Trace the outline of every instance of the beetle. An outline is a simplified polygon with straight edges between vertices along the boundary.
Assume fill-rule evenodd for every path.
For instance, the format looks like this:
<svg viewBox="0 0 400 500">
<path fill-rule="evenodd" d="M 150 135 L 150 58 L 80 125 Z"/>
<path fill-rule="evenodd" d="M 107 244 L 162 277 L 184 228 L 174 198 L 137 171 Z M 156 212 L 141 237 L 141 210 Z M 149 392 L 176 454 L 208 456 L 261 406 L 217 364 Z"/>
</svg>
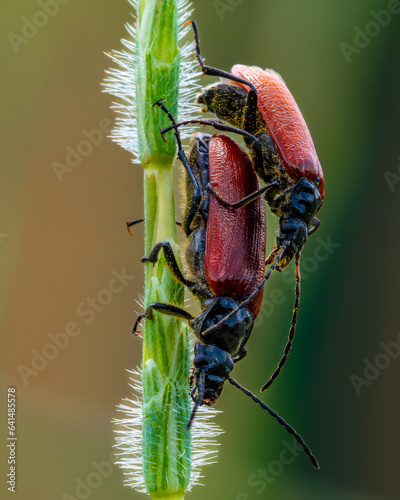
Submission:
<svg viewBox="0 0 400 500">
<path fill-rule="evenodd" d="M 231 73 L 206 65 L 201 55 L 197 27 L 195 22 L 191 21 L 195 37 L 196 56 L 204 75 L 219 76 L 224 81 L 205 87 L 196 99 L 203 106 L 203 110 L 214 112 L 219 119 L 232 125 L 234 130 L 240 129 L 249 132 L 251 136 L 243 136 L 249 151 L 254 169 L 267 186 L 232 203 L 225 199 L 213 185 L 209 186 L 209 190 L 226 205 L 235 208 L 239 208 L 248 204 L 263 193 L 273 213 L 279 217 L 279 235 L 276 240 L 276 247 L 270 254 L 265 263 L 270 264 L 277 260 L 275 268 L 280 272 L 296 257 L 296 298 L 300 292 L 300 276 L 299 263 L 301 251 L 309 236 L 318 229 L 320 222 L 316 216 L 322 204 L 325 194 L 325 184 L 323 172 L 307 125 L 295 100 L 279 74 L 272 70 L 240 65 L 233 66 Z M 285 363 L 292 344 L 294 331 L 292 327 L 283 356 L 270 380 L 262 387 L 262 391 L 269 387 Z M 181 123 L 202 123 L 221 129 L 222 124 L 217 121 L 205 120 L 192 120 Z M 297 319 L 298 301 L 294 311 Z M 221 327 L 222 321 L 211 328 Z"/>
<path fill-rule="evenodd" d="M 263 287 L 259 286 L 271 275 L 272 267 L 265 276 L 266 219 L 264 202 L 260 197 L 251 204 L 238 209 L 226 206 L 208 192 L 207 185 L 211 182 L 227 199 L 242 198 L 260 189 L 259 181 L 252 168 L 250 159 L 240 146 L 231 138 L 222 134 L 211 135 L 199 133 L 195 135 L 188 159 L 182 148 L 179 131 L 175 129 L 179 158 L 186 171 L 186 189 L 187 203 L 183 219 L 182 227 L 188 238 L 185 255 L 187 270 L 190 277 L 186 278 L 181 271 L 170 244 L 165 241 L 157 243 L 143 262 L 155 263 L 163 250 L 166 263 L 173 277 L 187 288 L 200 302 L 202 313 L 195 318 L 184 309 L 175 305 L 156 302 L 148 306 L 138 318 L 133 329 L 135 333 L 142 318 L 153 319 L 155 311 L 187 320 L 197 339 L 194 350 L 194 372 L 195 386 L 191 394 L 194 405 L 187 427 L 191 427 L 198 405 L 214 405 L 221 394 L 226 380 L 241 390 L 267 411 L 294 436 L 309 457 L 314 467 L 319 468 L 318 463 L 308 446 L 297 432 L 262 401 L 229 376 L 235 364 L 247 354 L 245 346 L 249 338 L 262 303 Z M 206 334 L 207 330 L 229 314 L 233 315 L 219 327 Z M 162 102 L 158 100 L 157 105 L 166 113 L 174 125 L 174 119 Z M 240 307 L 246 298 L 246 307 Z"/>
<path fill-rule="evenodd" d="M 323 171 L 309 130 L 301 112 L 294 98 L 279 74 L 272 70 L 236 64 L 230 73 L 205 65 L 201 55 L 197 27 L 193 20 L 192 25 L 194 32 L 197 59 L 204 75 L 218 76 L 230 80 L 208 86 L 200 94 L 197 99 L 205 111 L 211 111 L 219 118 L 256 136 L 258 140 L 258 144 L 245 138 L 257 174 L 268 184 L 275 181 L 278 185 L 266 192 L 265 197 L 272 211 L 280 217 L 280 234 L 277 240 L 277 249 L 272 252 L 268 260 L 271 263 L 282 247 L 286 248 L 276 268 L 281 271 L 302 248 L 308 237 L 319 227 L 320 222 L 316 217 L 325 196 L 325 184 Z M 262 147 L 262 161 L 259 160 L 259 153 L 254 150 Z M 232 205 L 239 207 L 244 203 L 240 201 Z"/>
<path fill-rule="evenodd" d="M 273 213 L 280 217 L 280 233 L 277 239 L 277 247 L 270 255 L 267 262 L 271 263 L 280 249 L 285 246 L 285 251 L 277 266 L 277 270 L 282 270 L 302 248 L 310 235 L 319 227 L 320 222 L 316 217 L 325 195 L 324 177 L 312 139 L 306 124 L 294 99 L 279 75 L 271 70 L 265 71 L 255 67 L 236 65 L 232 68 L 233 76 L 241 76 L 251 81 L 257 89 L 258 108 L 255 119 L 248 125 L 244 118 L 244 110 L 255 100 L 248 102 L 248 91 L 236 85 L 218 84 L 207 87 L 198 98 L 198 102 L 202 103 L 207 111 L 214 111 L 218 117 L 230 121 L 230 115 L 225 115 L 224 111 L 235 98 L 242 113 L 235 114 L 231 123 L 236 126 L 240 126 L 257 137 L 261 145 L 263 161 L 253 161 L 254 167 L 264 182 L 269 183 L 274 181 L 278 183 L 276 187 L 267 191 L 265 197 Z M 254 143 L 247 142 L 251 157 L 255 158 Z M 232 205 L 238 207 L 242 206 L 243 202 L 239 201 Z"/>
</svg>

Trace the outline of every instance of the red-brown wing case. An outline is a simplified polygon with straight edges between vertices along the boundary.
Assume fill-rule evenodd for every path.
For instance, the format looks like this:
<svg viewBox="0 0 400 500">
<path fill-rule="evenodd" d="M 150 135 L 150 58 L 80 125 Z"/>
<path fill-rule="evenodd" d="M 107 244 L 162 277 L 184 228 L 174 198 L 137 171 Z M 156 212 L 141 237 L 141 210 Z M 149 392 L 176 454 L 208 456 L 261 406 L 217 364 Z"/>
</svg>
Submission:
<svg viewBox="0 0 400 500">
<path fill-rule="evenodd" d="M 208 283 L 215 295 L 220 296 L 227 296 L 239 301 L 249 295 L 264 277 L 265 267 L 266 235 L 266 222 L 264 200 L 260 198 L 246 206 L 238 209 L 227 207 L 210 194 L 209 209 L 207 221 L 205 256 L 205 273 Z M 224 135 L 216 134 L 209 141 L 209 182 L 221 198 L 231 203 L 238 201 L 260 188 L 258 179 L 252 168 L 250 160 L 241 147 L 232 139 Z M 263 290 L 247 306 L 255 318 L 261 309 Z"/>
<path fill-rule="evenodd" d="M 295 100 L 281 77 L 275 72 L 269 69 L 263 70 L 257 67 L 250 67 L 243 65 L 235 65 L 232 69 L 232 74 L 249 81 L 255 86 L 258 96 L 258 106 L 279 153 L 285 169 L 291 178 L 298 180 L 303 177 L 314 182 L 319 175 L 320 179 L 319 191 L 323 200 L 325 194 L 324 179 L 323 173 L 310 132 L 299 108 Z"/>
</svg>

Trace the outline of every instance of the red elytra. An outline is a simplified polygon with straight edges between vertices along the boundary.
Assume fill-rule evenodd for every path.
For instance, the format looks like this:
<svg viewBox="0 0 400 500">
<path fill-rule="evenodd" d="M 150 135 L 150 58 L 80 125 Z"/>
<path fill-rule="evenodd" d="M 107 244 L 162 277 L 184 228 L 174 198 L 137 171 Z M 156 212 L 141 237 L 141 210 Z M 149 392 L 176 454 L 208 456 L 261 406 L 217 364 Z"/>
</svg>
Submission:
<svg viewBox="0 0 400 500">
<path fill-rule="evenodd" d="M 211 289 L 216 296 L 227 296 L 239 301 L 247 297 L 264 278 L 265 266 L 266 238 L 266 221 L 264 201 L 260 198 L 248 205 L 239 209 L 235 209 L 225 206 L 210 193 L 206 235 L 205 256 L 204 261 L 206 278 Z M 221 198 L 231 203 L 241 199 L 259 189 L 260 185 L 257 176 L 254 172 L 249 158 L 240 146 L 228 136 L 217 134 L 210 139 L 209 146 L 209 182 Z M 263 288 L 247 307 L 256 319 L 261 308 L 263 293 Z"/>
<path fill-rule="evenodd" d="M 272 70 L 236 64 L 232 68 L 232 74 L 248 81 L 254 85 L 257 91 L 258 99 L 258 107 L 262 115 L 277 148 L 285 169 L 290 177 L 297 181 L 303 177 L 311 181 L 315 181 L 319 175 L 320 180 L 319 189 L 322 200 L 325 195 L 325 187 L 323 171 L 319 161 L 311 135 L 301 112 L 295 100 L 281 77 Z"/>
</svg>

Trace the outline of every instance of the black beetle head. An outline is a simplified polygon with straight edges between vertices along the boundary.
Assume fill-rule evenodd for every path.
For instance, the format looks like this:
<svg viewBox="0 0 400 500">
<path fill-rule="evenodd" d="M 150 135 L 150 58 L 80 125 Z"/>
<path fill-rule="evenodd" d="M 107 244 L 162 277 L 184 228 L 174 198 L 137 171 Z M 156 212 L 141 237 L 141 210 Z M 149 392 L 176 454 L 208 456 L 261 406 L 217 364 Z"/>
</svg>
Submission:
<svg viewBox="0 0 400 500">
<path fill-rule="evenodd" d="M 308 238 L 308 228 L 304 221 L 285 216 L 282 216 L 280 220 L 280 235 L 277 239 L 277 248 L 285 247 L 282 255 L 276 267 L 277 270 L 281 270 L 288 265 L 293 258 L 303 247 Z"/>
<path fill-rule="evenodd" d="M 280 234 L 277 240 L 277 247 L 281 249 L 284 245 L 285 249 L 276 267 L 278 270 L 282 270 L 303 247 L 308 238 L 308 231 L 313 222 L 314 218 L 321 206 L 322 202 L 320 193 L 315 183 L 303 178 L 293 186 L 286 204 L 282 211 L 283 213 L 280 219 Z"/>
<path fill-rule="evenodd" d="M 203 397 L 201 403 L 209 406 L 213 405 L 222 393 L 224 383 L 232 370 L 234 365 L 232 358 L 227 352 L 213 345 L 206 345 L 196 342 L 195 349 L 194 365 L 195 369 L 195 382 L 199 394 L 203 388 Z M 200 387 L 202 383 L 202 378 L 204 382 L 204 388 Z M 196 401 L 196 397 L 192 396 L 193 400 Z M 202 373 L 206 375 L 202 377 Z"/>
<path fill-rule="evenodd" d="M 287 205 L 284 210 L 287 215 L 294 218 L 300 218 L 309 226 L 322 205 L 322 201 L 320 193 L 316 183 L 305 178 L 303 178 L 295 184 L 291 190 Z"/>
</svg>

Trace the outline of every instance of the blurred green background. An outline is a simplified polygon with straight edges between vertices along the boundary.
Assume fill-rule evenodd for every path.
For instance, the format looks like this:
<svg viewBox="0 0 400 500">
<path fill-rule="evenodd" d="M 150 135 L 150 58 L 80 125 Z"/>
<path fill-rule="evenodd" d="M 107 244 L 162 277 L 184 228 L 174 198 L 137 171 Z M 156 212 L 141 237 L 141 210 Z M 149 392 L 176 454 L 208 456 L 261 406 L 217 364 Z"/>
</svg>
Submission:
<svg viewBox="0 0 400 500">
<path fill-rule="evenodd" d="M 311 131 L 326 177 L 327 196 L 320 213 L 322 225 L 303 251 L 301 308 L 293 351 L 282 374 L 263 398 L 301 433 L 322 464 L 317 473 L 301 453 L 291 464 L 278 464 L 283 447 L 293 440 L 274 420 L 235 389 L 228 386 L 218 404 L 218 423 L 224 430 L 218 463 L 203 469 L 205 487 L 196 487 L 187 498 L 268 499 L 395 499 L 399 497 L 400 358 L 396 358 L 399 341 L 399 290 L 400 128 L 400 15 L 381 12 L 400 8 L 398 1 L 344 0 L 334 2 L 282 0 L 194 0 L 195 18 L 198 22 L 203 53 L 208 63 L 228 70 L 236 62 L 274 68 L 282 75 L 302 110 Z M 130 334 L 143 281 L 141 228 L 130 239 L 124 228 L 124 221 L 142 216 L 142 170 L 131 162 L 130 155 L 103 135 L 59 181 L 53 169 L 54 161 L 65 165 L 68 146 L 75 150 L 86 134 L 114 119 L 110 96 L 101 92 L 100 84 L 111 61 L 103 53 L 120 48 L 131 9 L 127 2 L 64 1 L 55 15 L 46 20 L 41 2 L 3 0 L 1 19 L 1 145 L 2 156 L 0 231 L 1 287 L 1 358 L 2 498 L 6 496 L 6 448 L 7 386 L 16 386 L 18 406 L 17 497 L 26 500 L 90 498 L 95 500 L 145 498 L 122 485 L 122 474 L 118 468 L 79 497 L 75 491 L 80 481 L 93 481 L 96 465 L 108 460 L 114 440 L 111 419 L 117 415 L 115 405 L 129 392 L 127 371 L 140 363 L 141 342 Z M 255 392 L 266 381 L 281 355 L 290 324 L 294 280 L 292 267 L 287 274 L 273 276 L 265 292 L 265 306 L 248 346 L 249 356 L 235 368 L 235 378 Z M 64 331 L 68 322 L 75 322 L 82 331 L 57 353 L 46 351 L 55 358 L 30 373 L 34 351 L 42 352 L 51 341 L 48 335 Z M 90 315 L 85 301 L 107 288 L 113 273 L 125 269 L 130 278 L 118 295 L 102 292 L 103 308 Z M 274 242 L 277 219 L 269 218 L 268 246 Z M 43 26 L 35 31 L 25 27 L 25 42 L 21 41 L 23 26 L 33 20 Z M 345 58 L 342 42 L 357 49 Z M 370 10 L 380 13 L 379 25 Z M 391 346 L 392 359 L 384 352 Z"/>
</svg>

